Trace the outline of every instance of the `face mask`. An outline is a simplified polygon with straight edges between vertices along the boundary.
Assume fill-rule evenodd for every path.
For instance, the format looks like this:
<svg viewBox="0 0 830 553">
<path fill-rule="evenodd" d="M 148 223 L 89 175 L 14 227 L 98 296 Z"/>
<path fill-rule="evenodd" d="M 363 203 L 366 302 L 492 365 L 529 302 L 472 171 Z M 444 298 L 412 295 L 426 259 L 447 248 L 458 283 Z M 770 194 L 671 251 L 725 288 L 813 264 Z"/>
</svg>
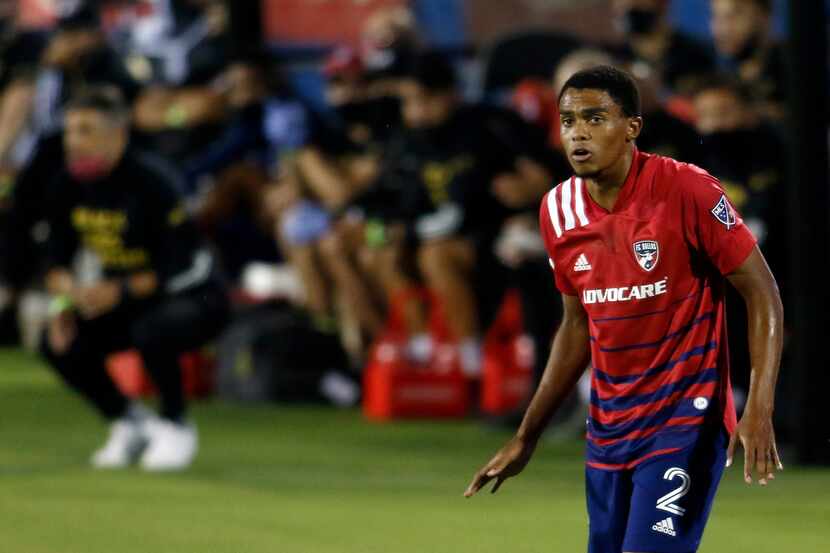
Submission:
<svg viewBox="0 0 830 553">
<path fill-rule="evenodd" d="M 658 21 L 658 13 L 655 11 L 646 10 L 639 8 L 633 8 L 626 11 L 624 17 L 624 24 L 628 33 L 637 35 L 642 34 L 647 34 L 654 29 Z"/>
<path fill-rule="evenodd" d="M 68 162 L 67 168 L 71 176 L 76 180 L 80 182 L 89 182 L 99 180 L 108 175 L 112 169 L 112 165 L 110 161 L 100 156 L 93 155 L 76 158 Z"/>
</svg>

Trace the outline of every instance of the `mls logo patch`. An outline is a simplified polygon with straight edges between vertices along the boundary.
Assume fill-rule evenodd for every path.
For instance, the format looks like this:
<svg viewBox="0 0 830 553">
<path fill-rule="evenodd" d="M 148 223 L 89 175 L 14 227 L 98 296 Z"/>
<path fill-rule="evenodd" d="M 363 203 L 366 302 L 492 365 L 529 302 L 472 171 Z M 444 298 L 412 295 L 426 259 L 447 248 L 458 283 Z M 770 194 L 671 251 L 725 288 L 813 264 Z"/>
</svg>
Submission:
<svg viewBox="0 0 830 553">
<path fill-rule="evenodd" d="M 724 193 L 722 194 L 716 205 L 712 208 L 711 212 L 716 219 L 724 225 L 726 226 L 727 230 L 731 229 L 737 223 L 735 214 Z"/>
<path fill-rule="evenodd" d="M 657 241 L 651 240 L 642 240 L 634 243 L 633 248 L 637 262 L 644 270 L 649 271 L 653 270 L 658 261 L 659 255 L 659 245 Z"/>
</svg>

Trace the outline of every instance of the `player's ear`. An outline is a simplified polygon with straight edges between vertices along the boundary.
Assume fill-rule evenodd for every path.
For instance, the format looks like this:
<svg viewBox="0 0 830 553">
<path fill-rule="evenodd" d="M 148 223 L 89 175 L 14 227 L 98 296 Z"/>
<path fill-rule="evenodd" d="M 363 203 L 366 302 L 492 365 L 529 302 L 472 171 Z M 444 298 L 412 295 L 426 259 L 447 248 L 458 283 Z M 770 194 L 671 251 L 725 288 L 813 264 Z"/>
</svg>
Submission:
<svg viewBox="0 0 830 553">
<path fill-rule="evenodd" d="M 638 137 L 642 130 L 644 122 L 642 117 L 638 116 L 633 116 L 628 118 L 628 126 L 626 132 L 626 142 L 632 142 Z"/>
</svg>

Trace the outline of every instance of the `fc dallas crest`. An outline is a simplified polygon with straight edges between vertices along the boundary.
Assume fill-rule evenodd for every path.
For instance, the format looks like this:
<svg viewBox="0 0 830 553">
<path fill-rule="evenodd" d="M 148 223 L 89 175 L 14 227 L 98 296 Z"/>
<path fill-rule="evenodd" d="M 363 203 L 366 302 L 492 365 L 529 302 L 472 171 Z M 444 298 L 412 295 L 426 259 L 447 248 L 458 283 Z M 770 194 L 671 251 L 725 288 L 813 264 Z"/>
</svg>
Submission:
<svg viewBox="0 0 830 553">
<path fill-rule="evenodd" d="M 652 271 L 657 264 L 659 257 L 659 245 L 657 241 L 653 240 L 642 240 L 634 243 L 633 246 L 635 257 L 639 265 L 646 271 Z"/>
</svg>

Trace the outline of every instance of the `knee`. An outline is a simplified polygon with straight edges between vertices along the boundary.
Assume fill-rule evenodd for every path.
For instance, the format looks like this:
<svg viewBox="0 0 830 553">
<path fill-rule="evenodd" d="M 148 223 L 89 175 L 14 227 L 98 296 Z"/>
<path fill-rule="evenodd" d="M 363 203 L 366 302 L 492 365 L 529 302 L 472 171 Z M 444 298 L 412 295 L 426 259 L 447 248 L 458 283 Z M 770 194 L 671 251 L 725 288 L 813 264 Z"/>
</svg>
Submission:
<svg viewBox="0 0 830 553">
<path fill-rule="evenodd" d="M 451 269 L 450 256 L 451 252 L 446 244 L 441 242 L 424 244 L 418 249 L 417 258 L 418 268 L 423 276 L 430 285 L 435 285 L 436 282 L 440 282 L 443 278 Z"/>
<path fill-rule="evenodd" d="M 334 229 L 321 238 L 318 243 L 318 248 L 321 256 L 329 263 L 336 263 L 343 258 L 344 252 L 344 246 L 343 241 L 339 233 L 336 229 Z"/>
</svg>

